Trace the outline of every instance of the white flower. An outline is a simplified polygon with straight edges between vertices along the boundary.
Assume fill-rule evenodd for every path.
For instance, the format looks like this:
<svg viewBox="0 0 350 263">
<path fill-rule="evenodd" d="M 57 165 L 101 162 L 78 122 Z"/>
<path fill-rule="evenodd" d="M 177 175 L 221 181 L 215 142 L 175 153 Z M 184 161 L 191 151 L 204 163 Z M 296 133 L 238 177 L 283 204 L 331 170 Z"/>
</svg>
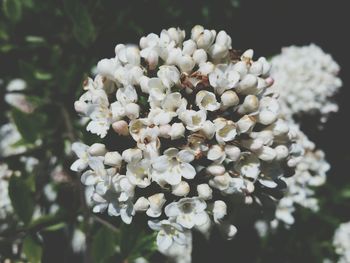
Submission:
<svg viewBox="0 0 350 263">
<path fill-rule="evenodd" d="M 214 86 L 215 92 L 219 95 L 221 95 L 225 90 L 230 89 L 236 87 L 240 79 L 240 76 L 238 72 L 234 70 L 233 65 L 220 64 L 215 67 L 215 69 L 213 72 L 209 74 L 209 78 L 210 84 L 213 88 Z"/>
<path fill-rule="evenodd" d="M 151 184 L 150 177 L 150 161 L 147 159 L 141 159 L 131 162 L 127 163 L 127 168 L 126 175 L 130 181 L 131 182 L 135 185 L 139 187 L 144 188 Z"/>
<path fill-rule="evenodd" d="M 148 84 L 150 97 L 149 98 L 150 102 L 155 103 L 160 103 L 166 96 L 170 91 L 170 89 L 165 86 L 160 78 L 151 78 L 150 80 L 149 78 Z"/>
<path fill-rule="evenodd" d="M 217 101 L 214 93 L 206 91 L 202 90 L 204 91 L 199 91 L 196 95 L 196 103 L 198 107 L 202 110 L 213 111 L 217 111 L 215 110 L 219 109 L 220 105 Z"/>
<path fill-rule="evenodd" d="M 256 156 L 252 154 L 248 154 L 244 153 L 246 154 L 242 154 L 240 160 L 236 163 L 235 168 L 242 176 L 249 178 L 254 180 L 257 179 L 261 171 L 260 170 L 260 162 Z"/>
<path fill-rule="evenodd" d="M 79 159 L 78 159 L 71 165 L 70 169 L 73 171 L 81 171 L 87 168 L 88 167 L 88 163 L 90 158 L 90 154 L 88 152 L 89 148 L 90 147 L 80 142 L 76 142 L 72 144 L 72 151 L 76 154 Z"/>
<path fill-rule="evenodd" d="M 183 121 L 186 126 L 186 130 L 187 129 L 191 131 L 198 131 L 202 128 L 207 116 L 205 111 L 201 110 L 199 111 L 189 110 L 185 110 L 180 113 L 179 118 Z"/>
<path fill-rule="evenodd" d="M 208 215 L 205 210 L 207 206 L 205 202 L 198 198 L 195 197 L 191 198 L 184 198 L 178 201 L 179 202 L 174 202 L 170 204 L 165 207 L 165 214 L 169 217 L 175 219 L 177 223 L 186 228 L 190 229 L 197 225 L 199 226 L 205 223 L 209 220 Z"/>
<path fill-rule="evenodd" d="M 157 243 L 158 247 L 162 250 L 166 250 L 167 249 L 175 242 L 181 245 L 185 245 L 186 243 L 186 237 L 182 226 L 176 223 L 173 223 L 168 220 L 163 220 L 159 222 L 148 221 L 148 224 L 150 228 L 156 231 L 158 231 L 157 238 Z"/>
<path fill-rule="evenodd" d="M 201 184 L 197 186 L 198 197 L 204 200 L 208 200 L 212 198 L 212 194 L 213 192 L 211 188 L 210 188 L 208 184 Z"/>
<path fill-rule="evenodd" d="M 83 184 L 88 186 L 96 184 L 99 181 L 105 179 L 103 178 L 107 176 L 107 174 L 114 174 L 116 169 L 112 168 L 106 170 L 103 163 L 103 158 L 97 157 L 91 157 L 88 159 L 88 163 L 89 167 L 93 170 L 88 170 L 83 173 L 81 177 L 81 180 Z"/>
<path fill-rule="evenodd" d="M 178 138 L 184 137 L 185 132 L 185 128 L 183 124 L 181 123 L 174 123 L 173 125 L 172 123 L 169 133 L 169 137 L 170 135 L 171 140 L 180 139 Z"/>
<path fill-rule="evenodd" d="M 195 168 L 189 163 L 194 160 L 194 156 L 192 152 L 188 150 L 183 150 L 179 151 L 178 149 L 174 148 L 170 148 L 164 151 L 164 155 L 160 156 L 153 161 L 152 166 L 152 177 L 161 177 L 163 180 L 172 185 L 176 185 L 180 183 L 182 177 L 189 179 L 193 179 L 196 174 Z"/>
<path fill-rule="evenodd" d="M 234 140 L 237 134 L 236 126 L 234 122 L 230 120 L 226 120 L 222 118 L 217 118 L 219 119 L 215 119 L 214 122 L 216 130 L 216 139 L 220 144 L 224 144 L 227 142 Z"/>
<path fill-rule="evenodd" d="M 172 87 L 178 83 L 180 79 L 180 73 L 176 67 L 174 66 L 170 66 L 162 65 L 164 66 L 160 66 L 158 71 L 157 74 L 158 78 L 160 78 L 162 82 L 167 88 L 171 88 Z"/>
</svg>

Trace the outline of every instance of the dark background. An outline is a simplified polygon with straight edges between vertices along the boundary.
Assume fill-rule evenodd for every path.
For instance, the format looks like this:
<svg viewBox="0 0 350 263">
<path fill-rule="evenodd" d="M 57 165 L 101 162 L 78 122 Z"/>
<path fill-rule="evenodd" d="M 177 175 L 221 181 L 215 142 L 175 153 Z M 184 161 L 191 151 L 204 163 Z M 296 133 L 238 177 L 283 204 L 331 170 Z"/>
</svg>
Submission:
<svg viewBox="0 0 350 263">
<path fill-rule="evenodd" d="M 280 52 L 281 47 L 292 45 L 307 45 L 311 43 L 318 45 L 326 52 L 331 54 L 341 67 L 340 77 L 343 81 L 343 87 L 335 98 L 339 105 L 339 112 L 331 116 L 323 129 L 319 129 L 317 118 L 309 117 L 303 119 L 302 129 L 318 147 L 325 151 L 327 159 L 331 164 L 327 184 L 318 191 L 321 202 L 321 211 L 342 221 L 350 221 L 349 206 L 335 203 L 331 196 L 346 184 L 350 184 L 348 168 L 350 161 L 349 145 L 350 125 L 348 125 L 350 111 L 349 76 L 347 72 L 349 68 L 349 1 L 333 0 L 324 1 L 308 0 L 247 0 L 233 1 L 198 1 L 182 0 L 172 1 L 131 0 L 127 1 L 106 1 L 102 10 L 101 3 L 96 5 L 96 11 L 93 17 L 94 24 L 99 27 L 99 33 L 96 40 L 89 47 L 81 47 L 75 42 L 63 42 L 61 67 L 68 67 L 70 62 L 66 57 L 79 63 L 81 57 L 91 57 L 80 65 L 85 73 L 101 58 L 114 56 L 114 48 L 117 43 L 138 43 L 140 37 L 151 32 L 158 33 L 163 29 L 173 26 L 185 29 L 188 35 L 194 24 L 201 24 L 208 29 L 225 30 L 232 38 L 232 45 L 234 49 L 244 50 L 250 48 L 255 49 L 255 57 L 263 56 L 270 57 Z M 210 243 L 196 234 L 193 262 L 286 262 L 321 262 L 328 252 L 323 246 L 323 242 L 332 238 L 334 229 L 327 224 L 327 219 L 306 212 L 296 215 L 297 222 L 290 231 L 281 229 L 278 236 L 270 238 L 268 242 L 260 240 L 249 222 L 241 221 L 237 236 L 233 241 L 227 242 L 214 233 Z M 49 23 L 45 26 L 46 21 L 55 20 L 54 24 L 59 26 L 59 31 L 71 25 L 68 18 L 57 18 L 49 11 L 30 22 L 34 14 L 27 14 L 26 23 L 15 31 L 45 34 L 51 44 L 56 44 L 55 28 Z M 74 92 L 56 92 L 53 96 L 74 116 L 73 102 L 81 91 L 78 86 L 83 76 L 78 76 L 70 85 Z M 10 75 L 17 71 L 17 60 L 34 56 L 30 51 L 17 54 L 11 54 L 0 57 L 1 75 Z M 56 237 L 47 246 L 44 258 L 55 262 L 64 262 L 62 250 L 67 245 Z M 8 107 L 0 100 L 0 110 L 4 111 Z M 45 50 L 38 50 L 39 57 L 45 57 Z M 57 0 L 57 7 L 62 8 L 62 2 Z"/>
</svg>

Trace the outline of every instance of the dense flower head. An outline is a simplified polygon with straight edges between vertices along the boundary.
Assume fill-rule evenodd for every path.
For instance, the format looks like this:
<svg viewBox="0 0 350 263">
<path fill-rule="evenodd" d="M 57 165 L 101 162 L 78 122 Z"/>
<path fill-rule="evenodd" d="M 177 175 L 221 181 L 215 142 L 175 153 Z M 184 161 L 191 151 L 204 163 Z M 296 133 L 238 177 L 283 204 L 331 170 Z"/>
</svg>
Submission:
<svg viewBox="0 0 350 263">
<path fill-rule="evenodd" d="M 288 115 L 317 113 L 321 115 L 321 121 L 325 122 L 330 113 L 338 111 L 338 107 L 336 103 L 332 101 L 332 97 L 337 93 L 342 84 L 341 79 L 337 76 L 339 72 L 340 68 L 330 55 L 325 53 L 322 49 L 314 44 L 306 46 L 292 46 L 283 48 L 281 54 L 274 56 L 271 62 L 272 66 L 271 76 L 275 79 L 274 89 L 280 94 L 282 110 Z"/>
<path fill-rule="evenodd" d="M 350 262 L 350 222 L 346 222 L 339 225 L 339 226 L 336 230 L 333 239 L 333 246 L 335 247 L 335 251 L 339 256 L 339 258 L 338 263 L 346 263 Z"/>
<path fill-rule="evenodd" d="M 292 175 L 301 153 L 294 150 L 295 134 L 289 130 L 288 123 L 280 118 L 279 103 L 273 94 L 266 92 L 273 83 L 270 73 L 270 65 L 265 58 L 253 59 L 253 50 L 248 50 L 240 54 L 232 49 L 230 36 L 224 31 L 208 30 L 196 25 L 192 30 L 189 39 L 185 41 L 185 31 L 174 28 L 164 30 L 158 35 L 152 33 L 140 39 L 139 46 L 118 44 L 115 49 L 115 57 L 101 60 L 97 65 L 97 76 L 93 79 L 87 79 L 84 84 L 85 92 L 75 104 L 76 112 L 89 119 L 87 130 L 109 140 L 107 144 L 98 143 L 88 146 L 79 142 L 73 144 L 73 150 L 79 158 L 72 166 L 72 170 L 82 172 L 81 180 L 83 184 L 94 189 L 90 195 L 93 212 L 106 212 L 112 216 L 120 216 L 123 221 L 129 224 L 137 213 L 146 213 L 150 220 L 150 227 L 159 231 L 158 238 L 161 252 L 174 245 L 182 247 L 193 228 L 206 233 L 214 224 L 225 231 L 228 238 L 232 238 L 237 230 L 225 216 L 231 212 L 227 201 L 234 196 L 239 196 L 247 205 L 259 199 L 256 193 L 263 192 L 267 195 L 280 190 L 284 185 L 282 177 Z"/>
</svg>

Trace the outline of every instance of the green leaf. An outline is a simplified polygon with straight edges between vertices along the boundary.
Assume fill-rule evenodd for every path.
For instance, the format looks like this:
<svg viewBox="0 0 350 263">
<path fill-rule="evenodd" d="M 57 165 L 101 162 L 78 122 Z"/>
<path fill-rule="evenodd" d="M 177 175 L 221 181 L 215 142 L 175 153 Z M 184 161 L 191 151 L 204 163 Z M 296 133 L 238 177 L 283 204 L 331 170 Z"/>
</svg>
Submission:
<svg viewBox="0 0 350 263">
<path fill-rule="evenodd" d="M 12 115 L 11 115 L 15 123 L 17 128 L 24 140 L 30 143 L 34 143 L 39 137 L 40 139 L 40 133 L 42 130 L 44 126 L 45 122 L 45 116 L 40 114 L 34 114 L 36 113 L 30 114 L 24 113 L 16 109 L 12 109 Z"/>
<path fill-rule="evenodd" d="M 34 220 L 29 224 L 28 228 L 30 229 L 34 229 L 38 227 L 39 226 L 43 226 L 47 227 L 56 226 L 61 223 L 63 223 L 64 220 L 66 216 L 64 216 L 66 215 L 61 213 L 61 214 L 50 215 L 46 215 L 39 217 L 40 218 Z"/>
<path fill-rule="evenodd" d="M 52 79 L 52 75 L 49 73 L 40 71 L 36 71 L 35 74 L 34 73 L 36 79 L 41 80 L 48 80 Z"/>
<path fill-rule="evenodd" d="M 19 0 L 3 0 L 3 9 L 5 16 L 9 19 L 14 22 L 16 22 L 20 20 L 22 15 L 22 8 L 21 1 Z"/>
<path fill-rule="evenodd" d="M 25 224 L 29 223 L 32 217 L 34 210 L 34 201 L 30 188 L 22 178 L 14 176 L 12 176 L 10 180 L 9 189 L 9 194 L 13 208 L 18 216 Z"/>
<path fill-rule="evenodd" d="M 92 252 L 93 262 L 103 262 L 107 259 L 112 256 L 116 253 L 116 245 L 117 235 L 113 232 L 105 227 L 101 227 L 94 236 L 93 238 L 92 245 Z"/>
<path fill-rule="evenodd" d="M 39 263 L 41 262 L 42 252 L 42 247 L 34 240 L 29 236 L 28 236 L 24 239 L 23 244 L 23 251 L 26 256 L 26 257 L 30 263 Z"/>
<path fill-rule="evenodd" d="M 95 39 L 96 35 L 95 28 L 92 22 L 91 18 L 89 14 L 86 6 L 79 0 L 64 0 L 64 7 L 65 11 L 70 18 L 73 23 L 73 33 L 78 42 L 85 47 L 89 46 Z"/>
<path fill-rule="evenodd" d="M 147 233 L 140 227 L 123 224 L 121 228 L 120 247 L 121 253 L 124 259 L 127 259 L 132 262 L 132 261 L 141 256 L 150 255 L 155 252 L 157 248 L 155 244 L 156 238 L 156 233 L 152 232 L 153 233 Z"/>
</svg>

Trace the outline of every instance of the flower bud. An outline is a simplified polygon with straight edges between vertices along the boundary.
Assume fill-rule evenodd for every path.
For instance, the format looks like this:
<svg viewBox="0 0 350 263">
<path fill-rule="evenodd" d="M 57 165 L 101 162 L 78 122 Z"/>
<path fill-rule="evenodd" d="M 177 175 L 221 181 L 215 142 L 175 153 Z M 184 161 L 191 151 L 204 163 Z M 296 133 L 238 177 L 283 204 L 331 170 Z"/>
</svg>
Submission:
<svg viewBox="0 0 350 263">
<path fill-rule="evenodd" d="M 124 151 L 123 150 L 122 156 L 123 160 L 128 163 L 134 162 L 142 159 L 142 151 L 139 149 L 133 148 L 131 148 Z"/>
<path fill-rule="evenodd" d="M 243 95 L 247 95 L 249 94 L 256 93 L 256 89 L 258 84 L 258 80 L 257 77 L 251 74 L 246 74 L 240 82 L 236 90 L 237 90 L 237 92 Z"/>
<path fill-rule="evenodd" d="M 278 116 L 277 117 L 277 113 L 267 110 L 263 110 L 259 112 L 258 119 L 261 124 L 266 125 L 273 124 L 271 123 L 275 122 Z"/>
<path fill-rule="evenodd" d="M 227 212 L 227 206 L 225 202 L 221 200 L 218 200 L 214 202 L 213 209 L 212 209 L 214 220 L 217 223 L 219 223 L 221 219 L 222 219 L 226 216 Z"/>
<path fill-rule="evenodd" d="M 240 133 L 245 133 L 251 131 L 255 124 L 255 118 L 248 115 L 244 115 L 236 124 Z"/>
<path fill-rule="evenodd" d="M 214 138 L 213 137 L 215 134 L 216 129 L 214 123 L 210 122 L 212 121 L 206 120 L 208 121 L 205 121 L 202 127 L 202 130 L 201 130 L 208 139 Z"/>
<path fill-rule="evenodd" d="M 232 145 L 226 145 L 225 148 L 225 152 L 227 156 L 227 158 L 235 162 L 236 161 L 238 160 L 241 154 L 241 149 L 240 151 L 239 147 Z"/>
<path fill-rule="evenodd" d="M 245 97 L 243 104 L 239 107 L 238 112 L 241 114 L 245 114 L 254 112 L 258 110 L 259 106 L 259 99 L 254 95 L 249 95 Z"/>
<path fill-rule="evenodd" d="M 211 175 L 216 176 L 223 175 L 225 172 L 225 167 L 222 165 L 217 164 L 213 164 L 209 166 L 206 169 L 207 172 Z"/>
<path fill-rule="evenodd" d="M 195 41 L 196 41 L 203 32 L 204 31 L 204 27 L 200 25 L 197 25 L 193 27 L 191 31 L 191 39 Z"/>
<path fill-rule="evenodd" d="M 147 198 L 150 204 L 150 205 L 149 209 L 146 212 L 146 214 L 151 217 L 158 217 L 160 216 L 162 212 L 162 208 L 166 201 L 163 193 L 157 193 L 159 194 L 155 194 Z"/>
<path fill-rule="evenodd" d="M 144 197 L 142 197 L 138 198 L 138 199 L 134 205 L 134 209 L 137 211 L 144 211 L 148 210 L 150 206 L 150 202 Z"/>
<path fill-rule="evenodd" d="M 248 72 L 247 64 L 245 62 L 241 61 L 237 62 L 233 67 L 233 69 L 239 73 L 242 79 L 244 78 L 244 77 Z"/>
<path fill-rule="evenodd" d="M 195 52 L 196 48 L 196 43 L 191 39 L 187 40 L 183 42 L 183 47 L 182 52 L 184 55 L 188 55 L 190 56 Z"/>
<path fill-rule="evenodd" d="M 150 78 L 146 76 L 142 76 L 140 79 L 140 85 L 142 92 L 146 93 L 148 94 L 150 90 L 148 83 Z"/>
<path fill-rule="evenodd" d="M 248 62 L 250 62 L 252 59 L 254 55 L 254 51 L 251 49 L 246 50 L 243 54 L 242 53 L 241 60 Z"/>
<path fill-rule="evenodd" d="M 168 138 L 170 137 L 171 125 L 167 124 L 163 125 L 162 124 L 159 128 L 159 136 L 164 138 Z"/>
<path fill-rule="evenodd" d="M 189 193 L 190 189 L 190 188 L 189 184 L 185 181 L 181 181 L 179 184 L 172 186 L 172 194 L 174 194 L 176 196 L 185 196 Z"/>
<path fill-rule="evenodd" d="M 87 110 L 88 106 L 86 102 L 82 101 L 75 101 L 74 104 L 75 111 L 80 114 L 84 114 L 84 116 L 87 112 Z"/>
<path fill-rule="evenodd" d="M 193 55 L 193 59 L 197 65 L 198 64 L 205 63 L 207 60 L 208 59 L 207 54 L 204 49 L 198 49 L 194 51 Z"/>
<path fill-rule="evenodd" d="M 90 155 L 95 156 L 101 156 L 105 155 L 107 151 L 105 145 L 100 143 L 95 143 L 89 147 L 88 151 Z"/>
<path fill-rule="evenodd" d="M 216 33 L 214 30 L 209 30 L 205 29 L 202 33 L 197 39 L 197 44 L 198 48 L 202 48 L 206 50 L 212 45 L 215 39 Z"/>
<path fill-rule="evenodd" d="M 138 48 L 134 46 L 130 46 L 126 48 L 126 58 L 129 64 L 136 65 L 140 65 L 140 52 Z"/>
<path fill-rule="evenodd" d="M 239 101 L 239 99 L 235 91 L 229 90 L 230 91 L 225 91 L 221 96 L 221 101 L 222 109 L 225 109 L 229 107 L 238 105 Z"/>
<path fill-rule="evenodd" d="M 149 69 L 152 70 L 153 70 L 157 67 L 158 63 L 159 57 L 156 51 L 152 50 L 151 50 L 146 58 L 145 58 L 148 63 Z"/>
<path fill-rule="evenodd" d="M 289 154 L 289 152 L 288 148 L 284 145 L 279 145 L 274 149 L 276 153 L 276 159 L 279 160 L 287 158 Z"/>
<path fill-rule="evenodd" d="M 272 148 L 267 146 L 263 146 L 261 150 L 257 152 L 257 154 L 258 158 L 264 161 L 268 161 L 267 162 L 274 160 L 276 157 L 276 151 Z"/>
<path fill-rule="evenodd" d="M 201 184 L 197 185 L 197 187 L 198 197 L 205 200 L 210 200 L 212 197 L 212 192 L 213 192 L 211 188 L 208 184 Z"/>
<path fill-rule="evenodd" d="M 263 66 L 261 62 L 257 61 L 253 62 L 249 69 L 249 73 L 256 76 L 260 76 L 263 72 Z"/>
<path fill-rule="evenodd" d="M 212 161 L 221 163 L 225 157 L 225 153 L 223 149 L 218 145 L 212 145 L 209 150 L 207 154 L 207 158 Z"/>
<path fill-rule="evenodd" d="M 140 106 L 138 104 L 134 103 L 129 103 L 125 108 L 125 112 L 127 117 L 130 119 L 135 119 L 139 117 L 140 110 Z"/>
<path fill-rule="evenodd" d="M 105 155 L 104 163 L 107 165 L 112 166 L 121 166 L 122 162 L 122 156 L 118 153 L 120 152 L 115 151 L 113 152 L 107 152 Z"/>
<path fill-rule="evenodd" d="M 129 130 L 128 123 L 126 121 L 122 120 L 116 122 L 115 121 L 112 125 L 113 130 L 118 134 L 122 136 L 126 136 L 129 135 Z"/>
<path fill-rule="evenodd" d="M 181 123 L 175 123 L 171 125 L 171 128 L 169 134 L 171 138 L 171 140 L 175 140 L 184 137 L 185 129 L 184 125 Z"/>
<path fill-rule="evenodd" d="M 195 63 L 191 56 L 185 55 L 180 58 L 178 58 L 177 64 L 183 72 L 188 72 L 192 70 L 195 65 Z"/>
</svg>

